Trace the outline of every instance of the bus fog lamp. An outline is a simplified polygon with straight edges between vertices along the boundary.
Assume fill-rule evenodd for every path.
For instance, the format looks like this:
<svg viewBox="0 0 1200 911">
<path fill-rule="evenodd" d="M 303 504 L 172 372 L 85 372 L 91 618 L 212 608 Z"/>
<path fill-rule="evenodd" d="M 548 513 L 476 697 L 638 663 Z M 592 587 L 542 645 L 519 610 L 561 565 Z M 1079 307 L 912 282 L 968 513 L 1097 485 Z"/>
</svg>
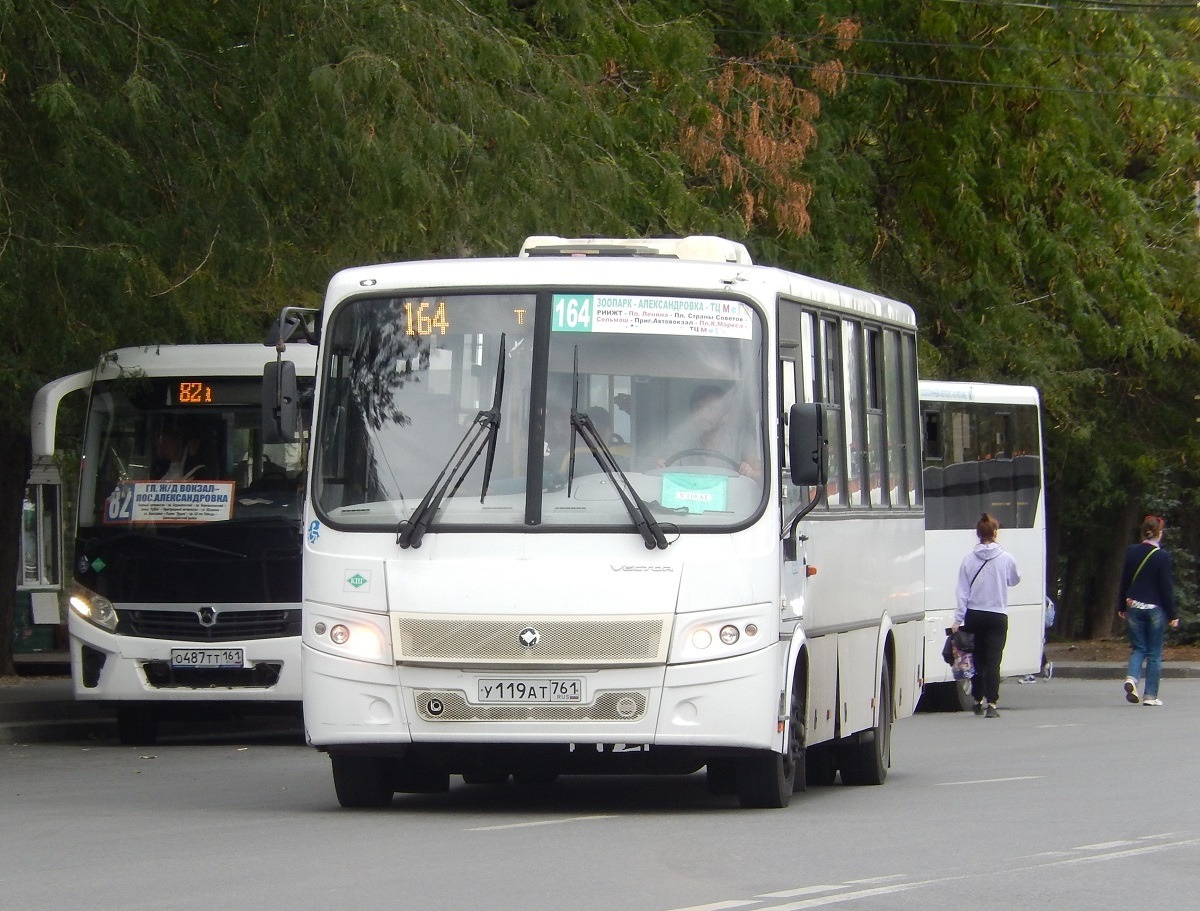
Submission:
<svg viewBox="0 0 1200 911">
<path fill-rule="evenodd" d="M 318 636 L 323 636 L 327 629 L 325 623 L 321 622 L 317 622 L 314 627 L 314 633 Z"/>
<path fill-rule="evenodd" d="M 750 623 L 746 625 L 744 632 L 746 636 L 753 637 L 757 635 L 759 630 L 757 625 L 753 623 Z"/>
<path fill-rule="evenodd" d="M 692 645 L 698 649 L 706 649 L 712 644 L 712 634 L 706 629 L 701 628 L 696 630 L 692 634 Z"/>
<path fill-rule="evenodd" d="M 740 637 L 740 633 L 736 626 L 730 625 L 725 625 L 720 629 L 719 634 L 722 643 L 730 646 L 736 644 Z"/>
<path fill-rule="evenodd" d="M 329 635 L 332 642 L 338 645 L 345 645 L 348 641 L 350 637 L 350 630 L 345 625 L 337 624 L 330 629 Z"/>
</svg>

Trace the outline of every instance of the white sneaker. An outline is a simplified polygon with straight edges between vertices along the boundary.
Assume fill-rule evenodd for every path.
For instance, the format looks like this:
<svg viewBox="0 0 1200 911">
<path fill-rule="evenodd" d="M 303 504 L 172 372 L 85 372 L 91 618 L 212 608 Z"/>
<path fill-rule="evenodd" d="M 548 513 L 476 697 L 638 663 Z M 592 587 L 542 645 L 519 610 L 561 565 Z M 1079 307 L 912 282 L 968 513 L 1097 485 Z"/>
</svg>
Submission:
<svg viewBox="0 0 1200 911">
<path fill-rule="evenodd" d="M 1162 706 L 1163 704 L 1161 700 L 1157 698 L 1148 698 L 1143 700 L 1142 704 L 1148 706 Z"/>
<path fill-rule="evenodd" d="M 1124 684 L 1124 688 L 1126 695 L 1126 700 L 1131 703 L 1136 704 L 1140 701 L 1137 691 L 1137 681 L 1131 677 L 1127 677 Z"/>
</svg>

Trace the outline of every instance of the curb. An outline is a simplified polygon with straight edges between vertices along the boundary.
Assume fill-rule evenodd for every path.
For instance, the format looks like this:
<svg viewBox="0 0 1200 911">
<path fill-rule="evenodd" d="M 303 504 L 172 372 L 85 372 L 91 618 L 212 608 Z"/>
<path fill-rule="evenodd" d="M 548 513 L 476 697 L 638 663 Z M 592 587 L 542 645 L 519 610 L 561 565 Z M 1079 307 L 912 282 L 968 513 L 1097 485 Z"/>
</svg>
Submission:
<svg viewBox="0 0 1200 911">
<path fill-rule="evenodd" d="M 1123 680 L 1128 666 L 1124 663 L 1084 663 L 1060 664 L 1054 663 L 1052 677 L 1099 680 L 1107 679 L 1117 681 Z M 1164 662 L 1161 671 L 1161 678 L 1200 678 L 1200 666 L 1178 663 Z"/>
</svg>

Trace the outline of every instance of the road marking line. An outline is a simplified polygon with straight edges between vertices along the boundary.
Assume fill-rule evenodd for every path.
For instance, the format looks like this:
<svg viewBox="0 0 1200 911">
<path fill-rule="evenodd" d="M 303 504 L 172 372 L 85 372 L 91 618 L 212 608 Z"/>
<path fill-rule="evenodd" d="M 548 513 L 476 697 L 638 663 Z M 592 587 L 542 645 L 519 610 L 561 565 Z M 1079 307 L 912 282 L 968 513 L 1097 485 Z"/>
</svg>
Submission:
<svg viewBox="0 0 1200 911">
<path fill-rule="evenodd" d="M 854 901 L 882 895 L 893 894 L 933 885 L 937 885 L 960 878 L 959 876 L 906 883 L 900 883 L 812 898 L 787 904 L 771 905 L 768 911 L 795 911 Z"/>
<path fill-rule="evenodd" d="M 1146 855 L 1200 844 L 1200 839 L 1194 838 L 1179 841 L 1162 843 L 1112 852 L 1082 856 L 1077 856 L 1035 864 L 1022 868 L 1013 868 L 1009 872 L 1056 866 L 1074 865 L 1095 863 Z"/>
<path fill-rule="evenodd" d="M 814 897 L 784 904 L 771 904 L 763 907 L 763 911 L 799 911 L 932 886 L 937 886 L 956 881 L 1008 875 L 1012 873 L 1057 866 L 1079 865 L 1146 855 L 1200 844 L 1200 838 L 1185 838 L 1179 840 L 1109 851 L 1106 849 L 1134 845 L 1136 841 L 1119 841 L 1078 847 L 1069 852 L 1044 852 L 1030 857 L 1033 863 L 996 870 L 971 872 L 910 882 L 905 882 Z M 842 887 L 835 885 L 819 885 L 759 895 L 760 899 L 788 898 L 822 892 L 832 892 Z M 672 911 L 723 911 L 760 905 L 760 901 L 730 901 L 672 909 Z M 895 874 L 872 879 L 849 881 L 841 885 L 848 885 L 897 878 L 904 874 Z M 1172 836 L 1142 836 L 1137 840 L 1159 839 Z M 1082 850 L 1105 851 L 1081 856 L 1077 852 Z M 1040 861 L 1035 858 L 1056 858 L 1051 860 Z"/>
<path fill-rule="evenodd" d="M 817 885 L 769 893 L 765 893 L 758 896 L 761 899 L 769 899 L 792 898 L 802 896 L 834 891 L 844 887 L 841 885 Z"/>
<path fill-rule="evenodd" d="M 938 782 L 936 786 L 951 786 L 999 783 L 1040 779 L 1046 776 L 1031 776 L 1019 776 L 985 779 L 944 782 Z"/>
<path fill-rule="evenodd" d="M 483 832 L 553 825 L 619 818 L 614 815 L 593 815 L 560 819 L 518 823 L 470 828 L 466 831 Z"/>
</svg>

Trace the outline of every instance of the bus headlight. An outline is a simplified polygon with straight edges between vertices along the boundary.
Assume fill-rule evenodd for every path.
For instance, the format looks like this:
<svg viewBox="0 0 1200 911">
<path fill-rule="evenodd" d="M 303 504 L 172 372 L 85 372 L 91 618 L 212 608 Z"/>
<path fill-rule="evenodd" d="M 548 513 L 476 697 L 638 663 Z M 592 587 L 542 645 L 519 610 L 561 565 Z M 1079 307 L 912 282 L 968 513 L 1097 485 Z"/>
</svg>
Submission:
<svg viewBox="0 0 1200 911">
<path fill-rule="evenodd" d="M 69 599 L 70 608 L 79 616 L 95 626 L 111 632 L 116 630 L 118 623 L 118 615 L 110 600 L 81 586 L 75 586 Z"/>
<path fill-rule="evenodd" d="M 385 664 L 387 635 L 366 617 L 360 619 L 351 616 L 327 617 L 323 620 L 317 620 L 311 624 L 311 635 L 306 633 L 305 641 L 322 651 L 342 657 Z"/>
<path fill-rule="evenodd" d="M 677 617 L 672 642 L 670 659 L 671 663 L 685 663 L 731 657 L 764 648 L 778 640 L 777 626 L 771 626 L 773 615 L 765 605 L 752 605 L 743 607 L 681 615 Z"/>
</svg>

